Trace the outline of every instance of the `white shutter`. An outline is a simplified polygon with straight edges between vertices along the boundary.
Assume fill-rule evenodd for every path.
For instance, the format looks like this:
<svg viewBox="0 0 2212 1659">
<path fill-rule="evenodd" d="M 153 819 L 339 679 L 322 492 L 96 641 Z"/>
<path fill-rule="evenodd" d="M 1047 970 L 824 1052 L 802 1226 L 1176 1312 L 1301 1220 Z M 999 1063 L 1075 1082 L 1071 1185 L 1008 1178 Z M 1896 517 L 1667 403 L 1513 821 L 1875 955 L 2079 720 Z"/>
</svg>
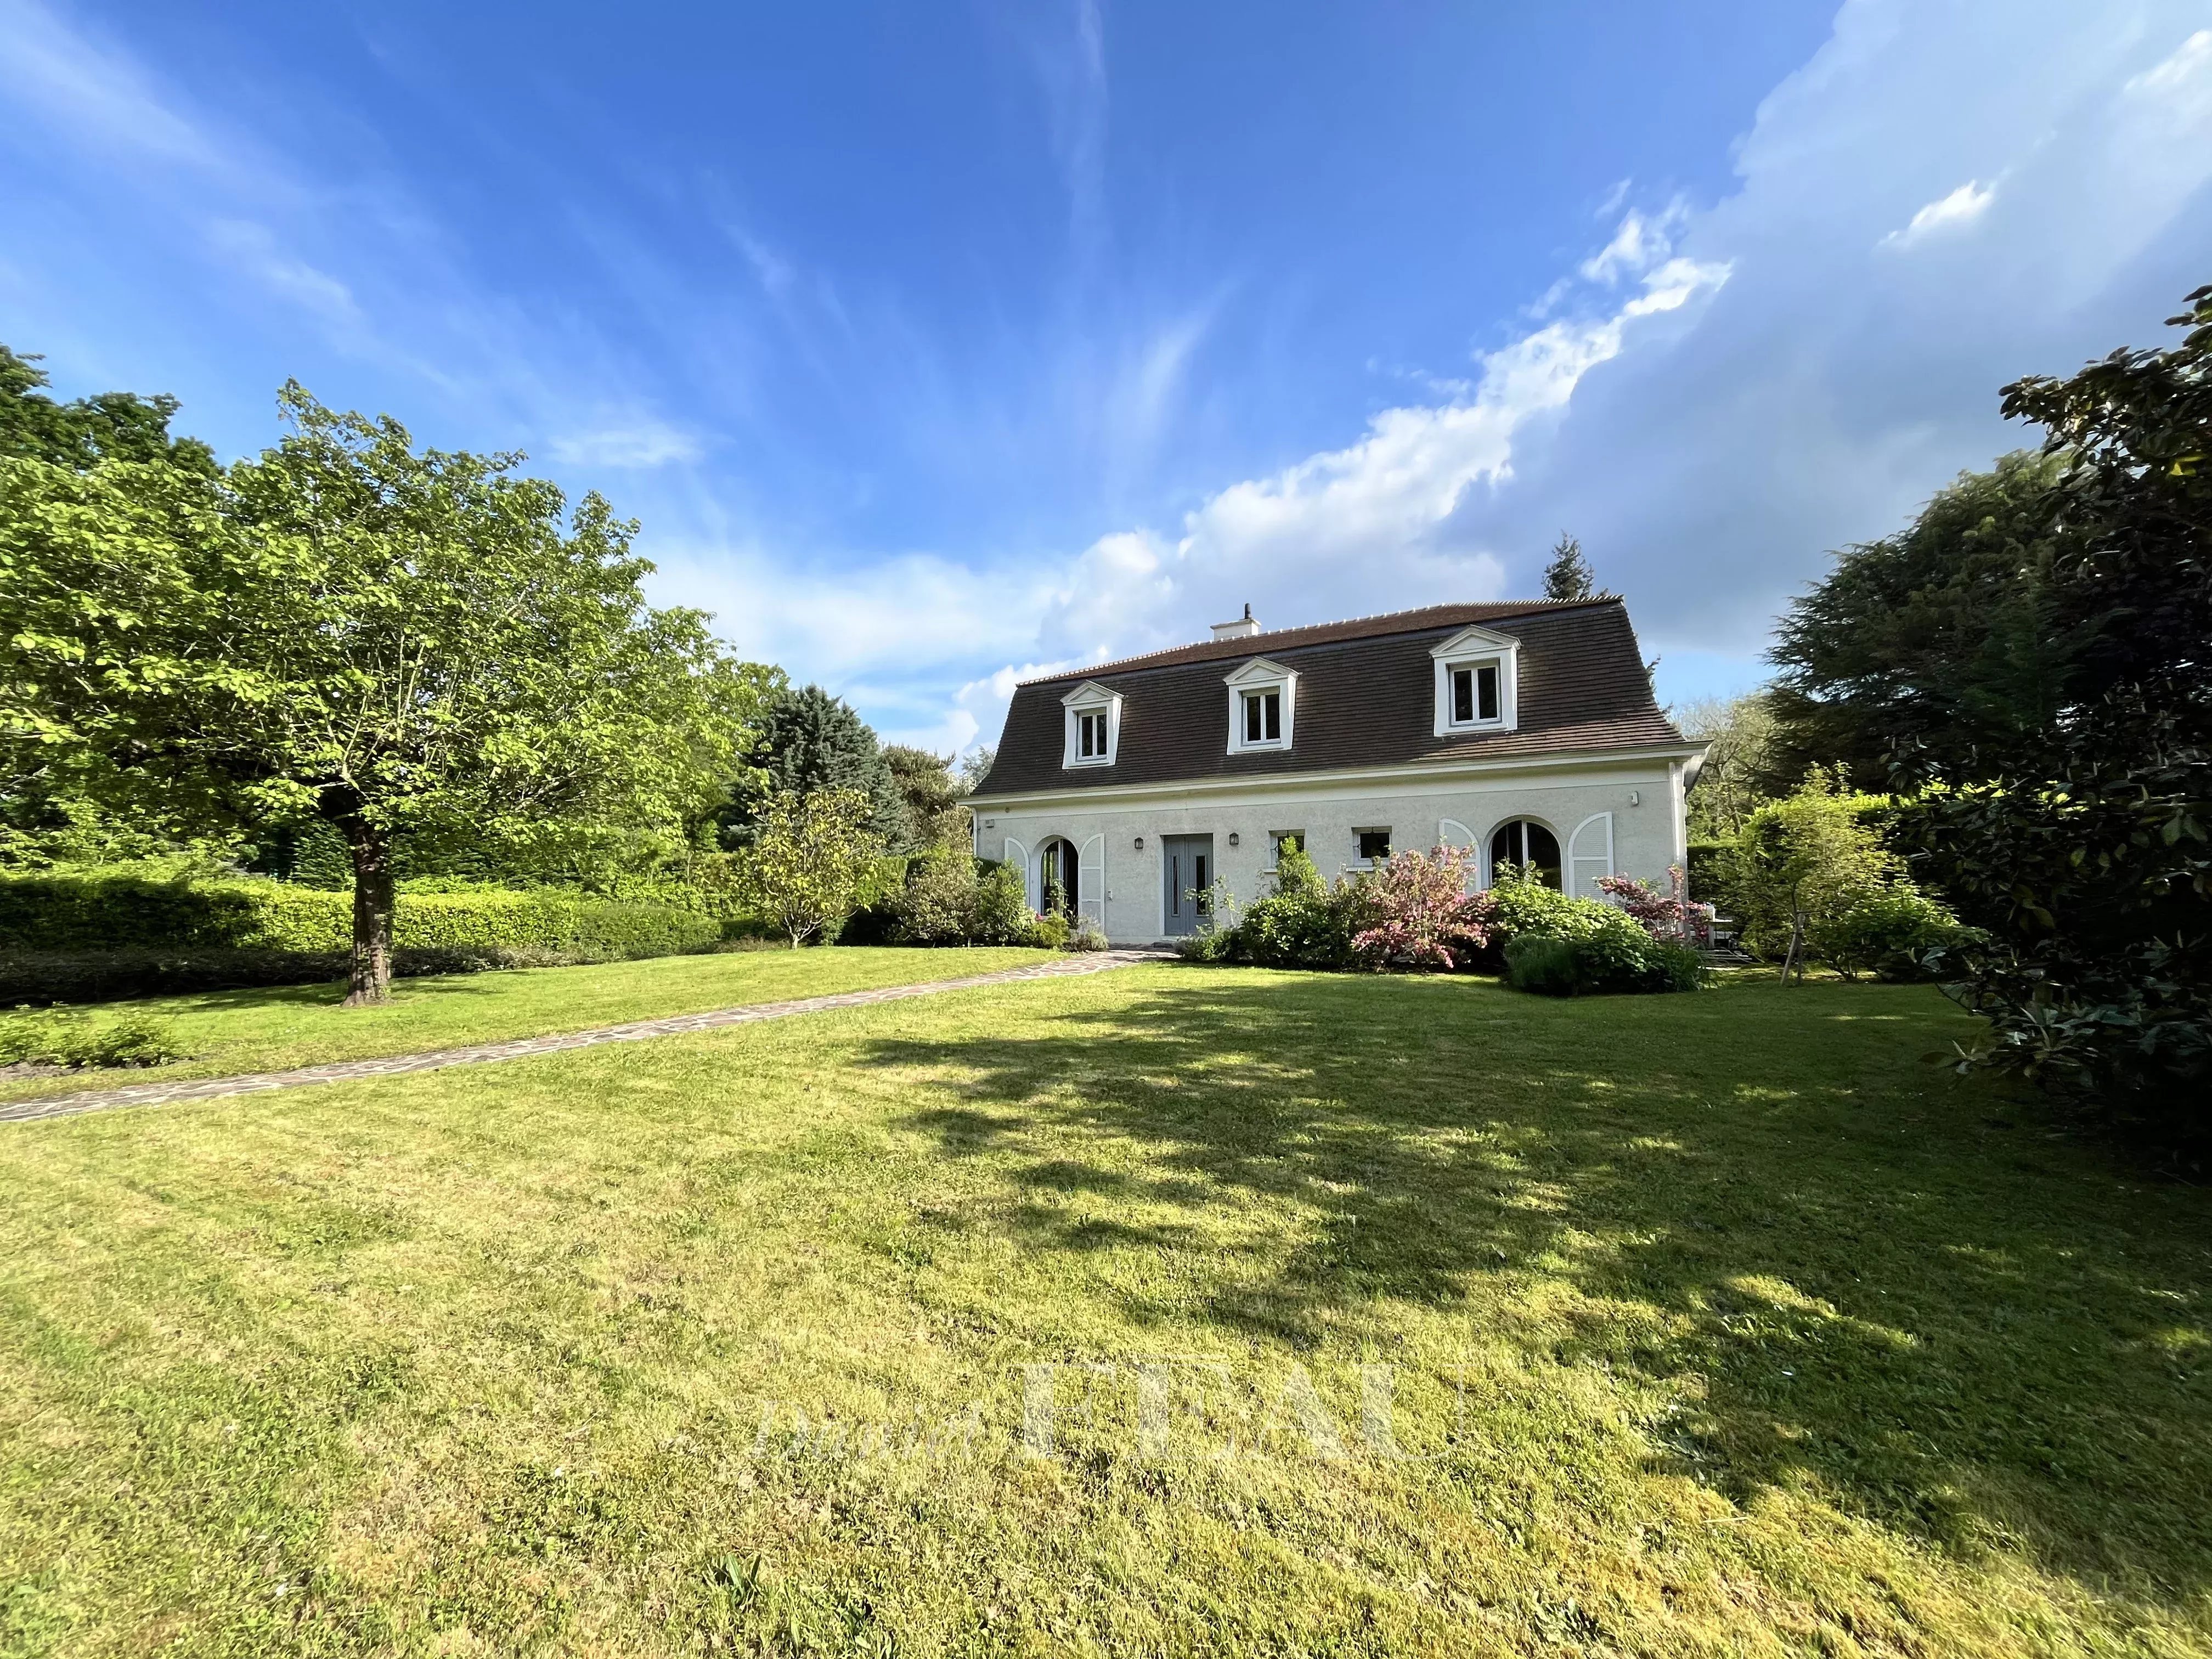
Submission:
<svg viewBox="0 0 2212 1659">
<path fill-rule="evenodd" d="M 1042 900 L 1038 890 L 1038 872 L 1032 866 L 1027 848 L 1024 844 L 1008 836 L 1005 842 L 1004 861 L 1015 866 L 1023 878 L 1025 901 L 1032 911 L 1037 908 Z"/>
<path fill-rule="evenodd" d="M 1442 847 L 1455 848 L 1479 848 L 1479 842 L 1472 831 L 1461 822 L 1448 817 L 1440 820 L 1437 843 Z M 1481 859 L 1478 857 L 1469 866 L 1468 884 L 1469 891 L 1480 890 L 1483 884 Z"/>
<path fill-rule="evenodd" d="M 1076 902 L 1078 914 L 1093 921 L 1103 933 L 1104 927 L 1105 864 L 1104 838 L 1102 833 L 1086 841 L 1079 847 Z"/>
<path fill-rule="evenodd" d="M 1600 897 L 1596 883 L 1599 878 L 1614 873 L 1612 812 L 1593 814 L 1581 822 L 1570 838 L 1567 851 L 1566 890 L 1574 896 Z"/>
</svg>

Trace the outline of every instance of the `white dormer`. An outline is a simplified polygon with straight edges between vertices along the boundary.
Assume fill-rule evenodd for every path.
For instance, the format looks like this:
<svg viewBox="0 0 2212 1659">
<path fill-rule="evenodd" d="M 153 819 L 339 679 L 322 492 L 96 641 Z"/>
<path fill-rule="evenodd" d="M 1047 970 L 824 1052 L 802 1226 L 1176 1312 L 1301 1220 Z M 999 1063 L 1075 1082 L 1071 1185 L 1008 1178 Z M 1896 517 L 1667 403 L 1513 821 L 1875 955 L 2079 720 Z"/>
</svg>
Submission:
<svg viewBox="0 0 2212 1659">
<path fill-rule="evenodd" d="M 1285 750 L 1291 749 L 1297 674 L 1263 657 L 1247 663 L 1227 677 L 1229 726 L 1227 752 L 1232 754 Z"/>
<path fill-rule="evenodd" d="M 1517 639 L 1477 626 L 1469 626 L 1435 647 L 1435 736 L 1443 737 L 1513 730 L 1517 721 Z"/>
<path fill-rule="evenodd" d="M 1061 698 L 1064 710 L 1063 769 L 1113 765 L 1117 750 L 1123 697 L 1096 682 L 1085 682 Z"/>
</svg>

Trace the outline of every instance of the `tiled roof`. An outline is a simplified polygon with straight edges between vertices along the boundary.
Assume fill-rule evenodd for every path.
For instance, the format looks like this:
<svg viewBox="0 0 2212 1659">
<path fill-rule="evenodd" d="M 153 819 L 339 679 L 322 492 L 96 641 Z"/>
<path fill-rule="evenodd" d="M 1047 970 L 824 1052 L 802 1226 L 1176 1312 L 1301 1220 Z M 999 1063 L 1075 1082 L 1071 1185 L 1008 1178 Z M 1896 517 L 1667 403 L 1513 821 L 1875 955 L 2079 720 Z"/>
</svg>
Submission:
<svg viewBox="0 0 2212 1659">
<path fill-rule="evenodd" d="M 992 796 L 1407 764 L 1679 744 L 1684 740 L 1657 708 L 1628 615 L 1618 599 L 1444 605 L 1178 647 L 1031 681 L 1016 688 L 993 768 L 976 793 Z M 1432 647 L 1469 623 L 1481 623 L 1520 641 L 1517 729 L 1479 736 L 1434 736 Z M 1226 751 L 1228 701 L 1223 681 L 1238 661 L 1264 656 L 1298 672 L 1293 749 L 1233 756 Z M 1098 681 L 1124 699 L 1115 765 L 1063 769 L 1063 695 L 1084 681 Z"/>
</svg>

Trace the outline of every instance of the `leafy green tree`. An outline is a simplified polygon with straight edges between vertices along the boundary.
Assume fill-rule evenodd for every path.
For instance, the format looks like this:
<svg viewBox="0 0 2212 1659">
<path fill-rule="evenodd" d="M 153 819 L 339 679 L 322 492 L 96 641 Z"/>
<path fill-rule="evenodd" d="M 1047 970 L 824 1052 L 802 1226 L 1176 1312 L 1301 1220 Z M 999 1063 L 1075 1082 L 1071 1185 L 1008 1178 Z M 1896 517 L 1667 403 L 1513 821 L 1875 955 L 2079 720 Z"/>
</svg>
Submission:
<svg viewBox="0 0 2212 1659">
<path fill-rule="evenodd" d="M 781 689 L 765 707 L 747 757 L 757 772 L 757 784 L 742 780 L 729 790 L 729 803 L 718 816 L 724 846 L 737 848 L 748 844 L 763 820 L 767 803 L 777 794 L 805 795 L 825 788 L 856 790 L 869 800 L 868 826 L 884 848 L 909 846 L 904 797 L 873 732 L 848 705 L 817 685 Z"/>
<path fill-rule="evenodd" d="M 1904 884 L 1905 863 L 1885 847 L 1866 810 L 1875 802 L 1841 792 L 1832 775 L 1815 767 L 1792 795 L 1755 811 L 1745 822 L 1732 865 L 1732 890 L 1727 896 L 1740 921 L 1744 945 L 1754 953 L 1770 958 L 1783 957 L 1792 939 L 1826 927 L 1860 902 Z"/>
<path fill-rule="evenodd" d="M 0 456 L 40 461 L 82 472 L 104 460 L 168 464 L 211 477 L 217 469 L 212 452 L 198 440 L 173 437 L 168 426 L 179 405 L 173 396 L 111 392 L 65 403 L 57 402 L 40 390 L 50 384 L 35 354 L 25 357 L 0 344 Z"/>
<path fill-rule="evenodd" d="M 1571 600 L 1588 599 L 1596 596 L 1594 574 L 1577 538 L 1563 530 L 1544 574 L 1544 598 L 1548 600 Z"/>
<path fill-rule="evenodd" d="M 1689 835 L 1694 839 L 1733 839 L 1757 807 L 1788 791 L 1778 778 L 1780 730 L 1769 694 L 1762 690 L 1729 699 L 1702 699 L 1675 712 L 1675 720 L 1686 737 L 1708 744 L 1708 753 L 1686 801 Z"/>
<path fill-rule="evenodd" d="M 810 939 L 830 935 L 853 912 L 883 850 L 871 824 L 874 804 L 858 789 L 830 787 L 802 794 L 781 790 L 770 798 L 738 866 L 751 908 L 787 936 L 794 951 Z"/>
<path fill-rule="evenodd" d="M 247 824 L 321 819 L 344 837 L 355 875 L 351 1005 L 388 997 L 395 850 L 411 838 L 469 831 L 544 850 L 620 825 L 678 842 L 729 778 L 763 690 L 763 674 L 728 659 L 695 611 L 648 608 L 639 583 L 651 566 L 629 551 L 635 529 L 591 494 L 571 512 L 556 486 L 513 474 L 519 458 L 418 450 L 396 421 L 335 414 L 290 384 L 279 400 L 292 430 L 276 447 L 215 476 L 167 462 L 104 459 L 82 471 L 34 459 L 0 461 L 0 731 L 10 743 L 85 758 L 85 774 L 106 799 L 188 821 Z"/>
<path fill-rule="evenodd" d="M 156 518 L 204 489 L 216 470 L 211 452 L 197 441 L 171 437 L 167 426 L 178 406 L 176 398 L 117 392 L 62 404 L 44 394 L 47 377 L 27 358 L 0 345 L 0 466 L 9 465 L 3 489 L 14 512 L 126 514 L 130 499 L 143 498 L 146 512 Z M 158 812 L 118 812 L 103 805 L 94 787 L 94 758 L 67 745 L 33 741 L 23 732 L 0 732 L 0 864 L 36 866 L 67 862 L 137 860 L 180 852 L 221 858 L 235 851 L 234 837 L 194 837 Z M 100 484 L 64 486 L 58 474 L 85 475 L 106 463 Z M 180 482 L 161 477 L 173 468 L 191 475 Z"/>
<path fill-rule="evenodd" d="M 974 793 L 988 776 L 995 761 L 995 746 L 983 744 L 961 757 L 955 769 L 960 793 L 963 797 Z"/>
</svg>

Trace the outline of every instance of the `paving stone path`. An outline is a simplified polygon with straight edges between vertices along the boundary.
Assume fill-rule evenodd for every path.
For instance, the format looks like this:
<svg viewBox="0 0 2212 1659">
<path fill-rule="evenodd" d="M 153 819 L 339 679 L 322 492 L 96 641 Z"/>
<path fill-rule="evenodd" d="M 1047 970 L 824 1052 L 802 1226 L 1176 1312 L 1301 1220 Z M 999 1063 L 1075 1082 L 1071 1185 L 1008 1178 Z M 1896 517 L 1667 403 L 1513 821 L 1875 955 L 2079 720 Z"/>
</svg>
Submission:
<svg viewBox="0 0 2212 1659">
<path fill-rule="evenodd" d="M 29 1121 L 133 1106 L 147 1106 L 480 1064 L 613 1043 L 636 1042 L 835 1009 L 898 1000 L 954 990 L 1042 979 L 1088 975 L 1163 957 L 1159 951 L 1120 950 L 1061 958 L 1028 966 L 956 978 L 890 986 L 775 1003 L 749 1005 L 577 1031 L 407 1054 L 335 1062 L 295 1069 L 214 1079 L 162 1081 L 0 1103 L 0 1123 Z"/>
</svg>

